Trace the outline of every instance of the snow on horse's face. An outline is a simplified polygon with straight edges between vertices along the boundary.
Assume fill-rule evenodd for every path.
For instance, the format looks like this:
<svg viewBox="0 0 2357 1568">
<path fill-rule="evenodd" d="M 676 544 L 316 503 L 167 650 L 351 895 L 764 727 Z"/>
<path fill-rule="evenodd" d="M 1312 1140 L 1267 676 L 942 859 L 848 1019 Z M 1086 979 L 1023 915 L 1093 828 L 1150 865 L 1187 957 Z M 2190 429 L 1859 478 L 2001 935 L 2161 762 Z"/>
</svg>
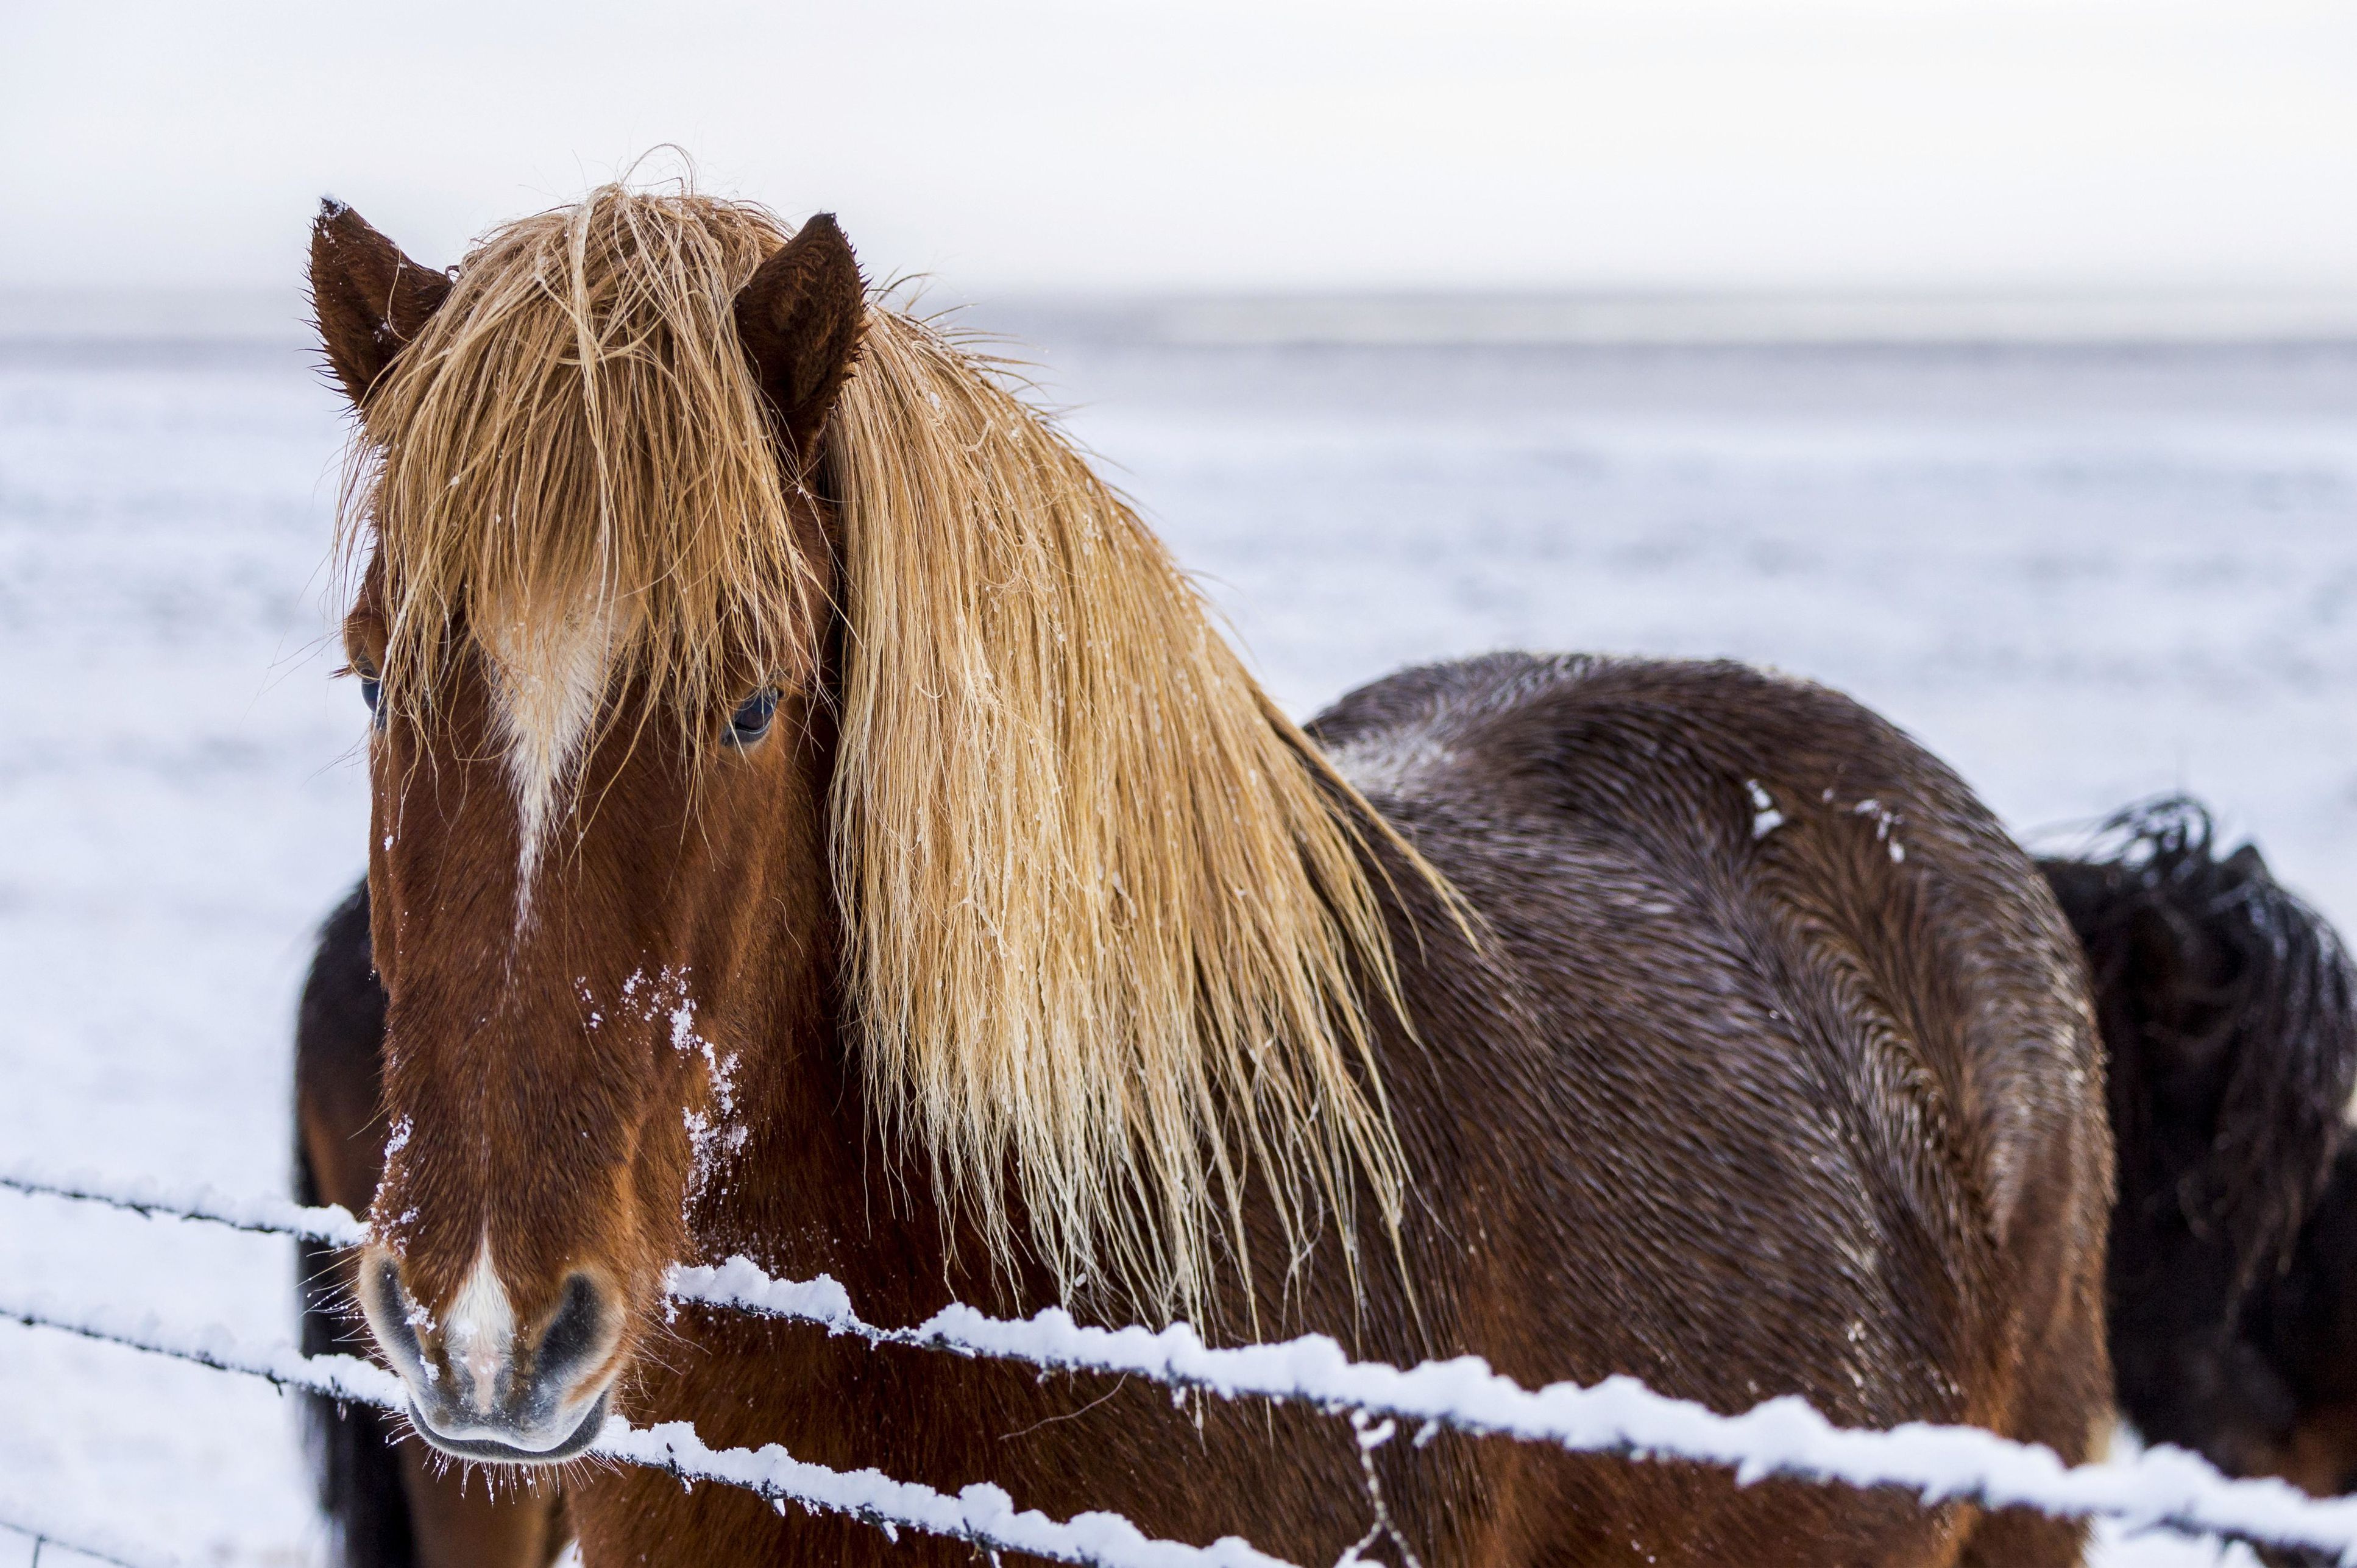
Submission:
<svg viewBox="0 0 2357 1568">
<path fill-rule="evenodd" d="M 404 618 L 421 614 L 418 555 L 382 488 L 371 502 L 375 535 L 345 634 L 350 660 L 373 709 L 370 873 L 375 961 L 389 999 L 383 1085 L 391 1135 L 358 1279 L 360 1302 L 384 1355 L 405 1381 L 417 1430 L 446 1453 L 500 1462 L 558 1461 L 591 1442 L 660 1305 L 667 1264 L 689 1253 L 687 1212 L 742 1149 L 755 1045 L 814 1006 L 825 889 L 823 714 L 811 660 L 791 672 L 723 654 L 679 697 L 648 699 L 651 672 L 626 622 L 651 612 L 592 573 L 572 595 L 451 596 L 431 635 L 431 676 L 403 676 Z M 314 232 L 313 283 L 328 359 L 359 409 L 385 487 L 419 437 L 382 407 L 404 351 L 457 366 L 469 351 L 464 311 L 487 309 L 497 283 L 468 287 L 480 251 L 455 280 L 411 263 L 348 209 L 329 205 Z M 860 280 L 833 221 L 815 220 L 789 244 L 758 233 L 734 323 L 763 394 L 755 426 L 786 474 L 808 461 L 855 341 Z M 808 558 L 825 560 L 823 510 L 797 485 L 778 488 Z"/>
</svg>

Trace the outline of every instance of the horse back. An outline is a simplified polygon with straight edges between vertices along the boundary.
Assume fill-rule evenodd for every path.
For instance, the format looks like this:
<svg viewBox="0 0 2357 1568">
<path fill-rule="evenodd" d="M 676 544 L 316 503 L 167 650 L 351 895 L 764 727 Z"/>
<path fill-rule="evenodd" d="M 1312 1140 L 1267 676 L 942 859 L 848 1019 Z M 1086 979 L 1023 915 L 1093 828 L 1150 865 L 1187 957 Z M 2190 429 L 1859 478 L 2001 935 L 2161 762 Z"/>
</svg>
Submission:
<svg viewBox="0 0 2357 1568">
<path fill-rule="evenodd" d="M 1623 1373 L 1727 1411 L 1796 1392 L 1844 1424 L 1964 1420 L 2084 1455 L 2108 1410 L 2100 1295 L 2111 1178 L 2100 1061 L 2077 945 L 2034 867 L 1954 775 L 1886 722 L 1826 689 L 1735 665 L 1501 656 L 1407 671 L 1352 694 L 1310 727 L 1346 777 L 1457 886 L 1482 928 L 1478 952 L 1437 938 L 1431 912 L 1401 941 L 1416 1037 L 1395 1042 L 1386 1079 L 1427 1201 L 1419 1277 L 1458 1279 L 1464 1338 L 1503 1368 L 1540 1381 Z"/>
</svg>

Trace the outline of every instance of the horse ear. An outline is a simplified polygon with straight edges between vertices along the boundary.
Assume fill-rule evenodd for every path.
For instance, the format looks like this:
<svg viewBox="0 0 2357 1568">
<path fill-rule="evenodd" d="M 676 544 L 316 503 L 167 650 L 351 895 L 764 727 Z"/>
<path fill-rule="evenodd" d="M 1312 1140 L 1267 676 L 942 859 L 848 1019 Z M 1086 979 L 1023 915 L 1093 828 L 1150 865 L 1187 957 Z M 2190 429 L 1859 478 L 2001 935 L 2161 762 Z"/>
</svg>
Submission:
<svg viewBox="0 0 2357 1568">
<path fill-rule="evenodd" d="M 865 289 L 851 246 L 831 213 L 811 217 L 791 241 L 769 258 L 737 294 L 733 309 L 739 338 L 789 446 L 805 472 L 814 456 L 827 420 L 856 359 L 865 316 Z"/>
<path fill-rule="evenodd" d="M 311 291 L 317 324 L 328 361 L 356 407 L 401 349 L 416 337 L 453 288 L 448 275 L 414 262 L 344 203 L 325 199 L 312 231 L 309 267 Z"/>
</svg>

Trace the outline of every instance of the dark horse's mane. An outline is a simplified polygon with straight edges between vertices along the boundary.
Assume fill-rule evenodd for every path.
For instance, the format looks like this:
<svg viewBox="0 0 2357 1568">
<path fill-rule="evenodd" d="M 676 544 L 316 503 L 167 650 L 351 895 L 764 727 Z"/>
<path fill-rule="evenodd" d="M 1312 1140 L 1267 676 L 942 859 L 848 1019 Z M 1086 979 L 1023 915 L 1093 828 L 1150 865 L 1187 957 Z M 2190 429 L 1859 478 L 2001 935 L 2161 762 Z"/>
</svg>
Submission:
<svg viewBox="0 0 2357 1568">
<path fill-rule="evenodd" d="M 2319 1402 L 2340 1262 L 2314 1245 L 2313 1223 L 2357 1204 L 2357 1166 L 2346 1162 L 2346 1108 L 2357 1079 L 2357 972 L 2329 923 L 2274 878 L 2255 845 L 2220 854 L 2213 821 L 2198 802 L 2174 796 L 2129 808 L 2107 822 L 2088 854 L 2040 863 L 2086 950 L 2108 1067 L 2109 1113 L 2115 1143 L 2118 1194 L 2110 1231 L 2108 1314 L 2121 1411 L 2147 1438 L 2196 1448 L 2233 1472 L 2278 1471 L 2287 1436 Z"/>
</svg>

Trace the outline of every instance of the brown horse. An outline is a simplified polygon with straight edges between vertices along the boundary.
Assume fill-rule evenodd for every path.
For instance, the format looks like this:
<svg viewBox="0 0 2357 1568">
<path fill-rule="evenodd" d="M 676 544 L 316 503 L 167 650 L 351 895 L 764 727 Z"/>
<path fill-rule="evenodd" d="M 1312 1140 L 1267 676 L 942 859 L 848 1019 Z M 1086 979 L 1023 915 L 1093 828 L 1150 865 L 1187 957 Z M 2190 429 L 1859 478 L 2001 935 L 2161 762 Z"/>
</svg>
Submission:
<svg viewBox="0 0 2357 1568">
<path fill-rule="evenodd" d="M 1188 1315 L 1222 1338 L 1317 1329 L 1393 1362 L 1471 1351 L 1525 1383 L 1624 1373 L 1726 1411 L 1798 1393 L 1838 1423 L 1969 1422 L 2083 1458 L 2109 1417 L 2103 1294 L 2112 1149 L 2083 959 L 2039 873 L 1953 776 L 1888 725 L 1824 689 L 1735 667 L 1501 656 L 1392 676 L 1297 731 L 1255 689 L 1160 547 L 1053 427 L 953 343 L 868 296 L 831 219 L 787 233 L 757 209 L 612 188 L 493 234 L 446 277 L 333 207 L 315 230 L 312 277 L 328 358 L 360 410 L 350 657 L 375 709 L 368 918 L 383 993 L 383 1162 L 354 1289 L 425 1441 L 460 1459 L 557 1466 L 614 1412 L 951 1488 L 986 1479 L 1053 1515 L 1105 1508 L 1179 1541 L 1236 1533 L 1297 1563 L 1329 1562 L 1367 1533 L 1372 1510 L 1352 1433 L 1315 1412 L 1212 1403 L 1174 1413 L 1164 1390 L 834 1341 L 814 1330 L 662 1305 L 664 1266 L 745 1253 L 775 1273 L 836 1276 L 871 1319 L 910 1322 L 957 1298 L 1010 1312 L 1062 1301 L 1098 1319 Z M 1375 1452 L 1397 1547 L 1426 1563 L 2029 1564 L 2076 1562 L 2081 1531 L 2040 1517 L 1447 1436 Z M 967 1548 L 777 1512 L 743 1492 L 576 1466 L 564 1496 L 587 1563 L 965 1561 Z"/>
</svg>

